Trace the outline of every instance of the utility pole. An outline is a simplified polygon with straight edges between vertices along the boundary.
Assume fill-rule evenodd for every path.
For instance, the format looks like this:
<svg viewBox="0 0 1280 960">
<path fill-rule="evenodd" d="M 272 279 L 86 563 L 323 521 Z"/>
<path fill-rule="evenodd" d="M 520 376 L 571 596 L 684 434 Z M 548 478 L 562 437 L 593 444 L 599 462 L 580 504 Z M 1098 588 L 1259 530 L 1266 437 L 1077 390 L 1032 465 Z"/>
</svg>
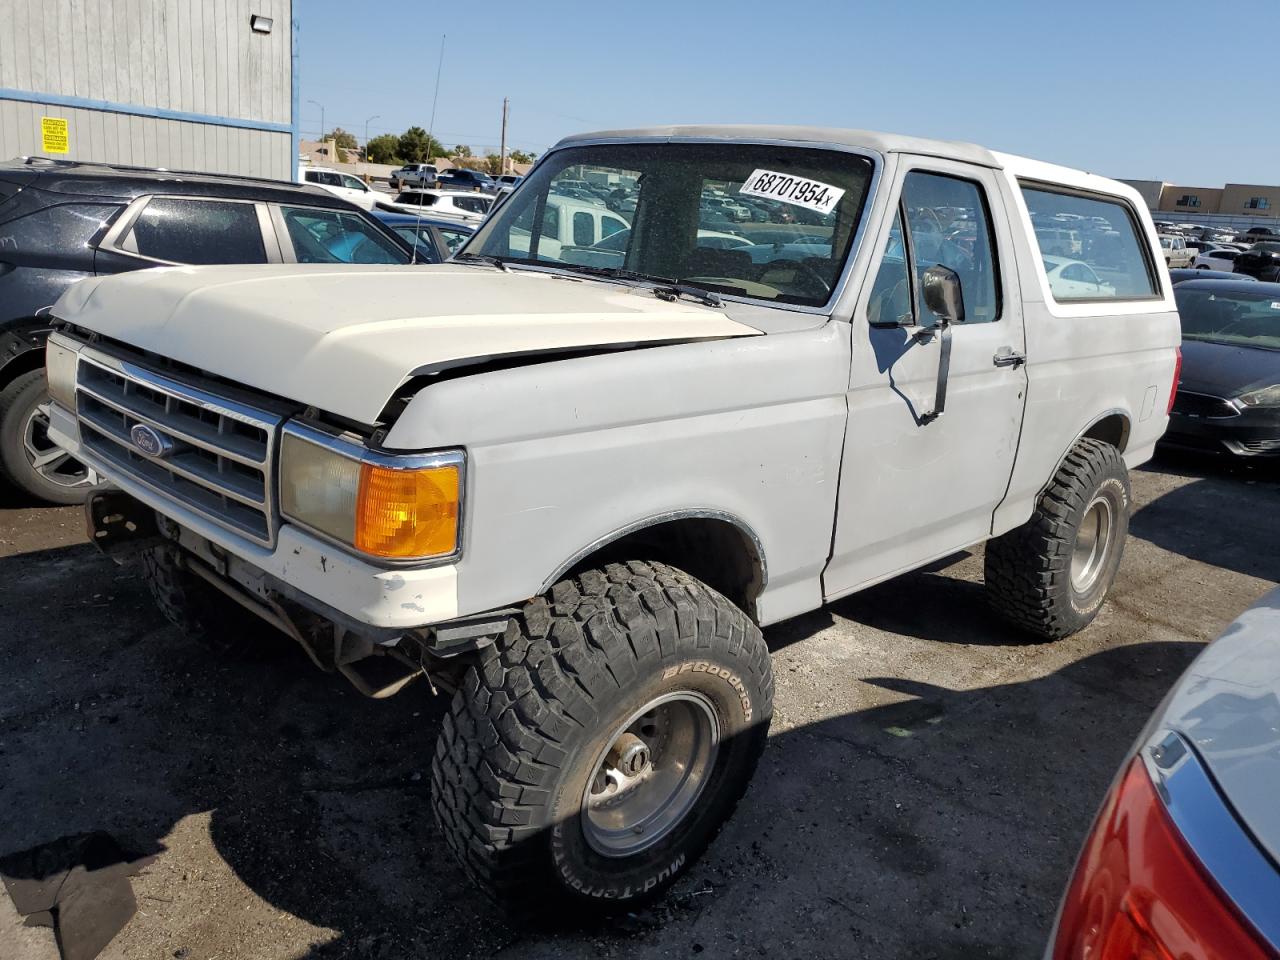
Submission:
<svg viewBox="0 0 1280 960">
<path fill-rule="evenodd" d="M 324 123 L 324 106 L 317 101 L 313 100 L 308 100 L 308 103 L 314 104 L 320 108 L 321 117 L 320 122 L 320 136 L 319 138 L 322 142 L 326 133 Z"/>
<path fill-rule="evenodd" d="M 506 139 L 508 116 L 509 98 L 504 97 L 503 103 L 501 133 L 500 160 L 500 174 L 507 174 L 507 164 Z"/>
<path fill-rule="evenodd" d="M 364 149 L 365 161 L 368 162 L 368 131 L 369 123 L 373 120 L 380 119 L 380 115 L 375 115 L 365 120 L 364 143 Z"/>
<path fill-rule="evenodd" d="M 430 149 L 430 142 L 433 136 L 434 125 L 440 82 L 445 44 L 447 36 L 442 34 L 441 45 L 432 106 L 431 117 L 428 130 L 428 156 L 425 158 L 427 162 L 431 162 Z"/>
</svg>

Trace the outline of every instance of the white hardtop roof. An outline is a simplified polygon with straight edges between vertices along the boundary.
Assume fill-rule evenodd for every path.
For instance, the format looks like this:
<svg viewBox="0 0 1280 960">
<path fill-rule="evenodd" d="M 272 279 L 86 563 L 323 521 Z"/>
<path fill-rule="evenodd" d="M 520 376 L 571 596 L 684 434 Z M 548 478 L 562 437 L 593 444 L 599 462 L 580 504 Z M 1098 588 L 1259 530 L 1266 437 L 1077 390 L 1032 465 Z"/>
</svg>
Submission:
<svg viewBox="0 0 1280 960">
<path fill-rule="evenodd" d="M 882 153 L 905 152 L 958 159 L 991 167 L 1001 166 L 994 155 L 983 147 L 968 143 L 936 140 L 870 131 L 803 126 L 740 124 L 687 124 L 590 132 L 564 138 L 556 146 L 561 147 L 594 140 L 677 139 L 685 138 L 760 141 L 776 140 L 803 144 L 866 147 Z"/>
<path fill-rule="evenodd" d="M 801 145 L 863 147 L 885 154 L 906 153 L 952 159 L 1008 171 L 1012 176 L 1126 197 L 1145 209 L 1136 190 L 1120 182 L 1072 168 L 989 150 L 976 144 L 865 130 L 802 126 L 742 124 L 690 124 L 598 131 L 573 135 L 563 139 L 552 149 L 601 140 L 682 139 L 761 141 L 781 141 Z"/>
</svg>

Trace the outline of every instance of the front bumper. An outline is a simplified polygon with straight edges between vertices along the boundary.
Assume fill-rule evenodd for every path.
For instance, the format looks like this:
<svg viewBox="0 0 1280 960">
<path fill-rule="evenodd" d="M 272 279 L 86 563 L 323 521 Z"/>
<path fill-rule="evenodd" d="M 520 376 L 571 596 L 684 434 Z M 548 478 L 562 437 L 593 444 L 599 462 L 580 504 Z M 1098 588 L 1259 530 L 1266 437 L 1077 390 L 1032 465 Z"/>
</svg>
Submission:
<svg viewBox="0 0 1280 960">
<path fill-rule="evenodd" d="M 424 567 L 375 565 L 342 550 L 287 522 L 280 525 L 273 549 L 251 543 L 120 473 L 82 445 L 76 416 L 57 403 L 49 403 L 50 438 L 116 486 L 178 526 L 178 544 L 198 555 L 207 556 L 210 543 L 217 549 L 213 553 L 225 557 L 226 573 L 239 582 L 261 580 L 317 613 L 371 628 L 376 631 L 410 630 L 455 619 L 458 615 L 457 573 L 454 565 Z"/>
<path fill-rule="evenodd" d="M 1196 417 L 1173 411 L 1162 444 L 1218 453 L 1229 453 L 1239 456 L 1280 456 L 1280 410 L 1269 408 L 1243 411 L 1238 417 Z"/>
</svg>

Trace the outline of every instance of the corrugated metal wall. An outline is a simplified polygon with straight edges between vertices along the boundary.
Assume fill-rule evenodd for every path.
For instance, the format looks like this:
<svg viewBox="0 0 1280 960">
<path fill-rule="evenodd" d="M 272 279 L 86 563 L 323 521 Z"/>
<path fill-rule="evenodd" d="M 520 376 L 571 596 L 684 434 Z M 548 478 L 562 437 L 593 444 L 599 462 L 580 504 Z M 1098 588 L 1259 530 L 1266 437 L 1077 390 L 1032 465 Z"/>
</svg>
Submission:
<svg viewBox="0 0 1280 960">
<path fill-rule="evenodd" d="M 0 0 L 0 158 L 41 153 L 40 119 L 45 115 L 69 120 L 70 158 L 289 178 L 293 165 L 291 133 L 280 130 L 249 129 L 217 123 L 217 119 L 288 126 L 292 120 L 291 0 Z M 202 115 L 214 123 L 132 115 L 126 112 L 6 99 L 5 90 L 109 102 L 121 108 L 157 109 Z M 271 34 L 250 31 L 252 14 L 273 18 Z"/>
</svg>

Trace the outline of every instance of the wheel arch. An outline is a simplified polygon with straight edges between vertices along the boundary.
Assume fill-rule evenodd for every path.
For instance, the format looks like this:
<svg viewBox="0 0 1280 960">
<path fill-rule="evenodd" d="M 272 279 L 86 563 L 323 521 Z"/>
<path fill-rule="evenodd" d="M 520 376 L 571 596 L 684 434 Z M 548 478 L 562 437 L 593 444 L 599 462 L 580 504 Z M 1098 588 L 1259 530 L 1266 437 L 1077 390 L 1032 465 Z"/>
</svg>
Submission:
<svg viewBox="0 0 1280 960">
<path fill-rule="evenodd" d="M 544 581 L 539 592 L 544 594 L 555 583 L 579 571 L 622 560 L 657 560 L 675 566 L 716 590 L 757 621 L 756 601 L 768 583 L 767 561 L 762 541 L 754 529 L 740 517 L 725 511 L 706 508 L 694 508 L 658 514 L 630 523 L 596 539 L 570 556 Z"/>
<path fill-rule="evenodd" d="M 1060 455 L 1036 495 L 1037 502 L 1060 472 L 1066 460 L 1079 441 L 1086 439 L 1096 439 L 1115 447 L 1123 455 L 1129 439 L 1132 423 L 1129 412 L 1122 408 L 1116 407 L 1101 412 L 1075 435 Z"/>
<path fill-rule="evenodd" d="M 44 365 L 44 345 L 51 330 L 48 321 L 39 317 L 26 317 L 7 322 L 0 332 L 0 389 L 21 376 Z"/>
</svg>

